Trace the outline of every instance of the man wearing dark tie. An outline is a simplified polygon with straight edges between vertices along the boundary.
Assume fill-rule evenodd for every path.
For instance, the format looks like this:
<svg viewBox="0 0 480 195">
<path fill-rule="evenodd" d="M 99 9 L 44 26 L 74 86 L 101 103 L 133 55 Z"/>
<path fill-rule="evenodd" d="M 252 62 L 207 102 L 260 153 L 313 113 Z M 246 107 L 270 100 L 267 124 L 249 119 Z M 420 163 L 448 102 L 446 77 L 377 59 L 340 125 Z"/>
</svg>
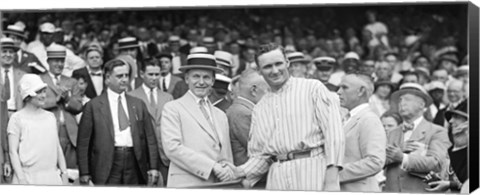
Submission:
<svg viewBox="0 0 480 195">
<path fill-rule="evenodd" d="M 72 77 L 79 80 L 80 74 L 84 78 L 87 84 L 87 87 L 85 91 L 85 95 L 89 98 L 92 99 L 95 97 L 100 95 L 105 87 L 102 68 L 103 62 L 103 53 L 98 48 L 92 47 L 86 50 L 85 54 L 86 58 L 87 66 L 76 70 L 72 72 Z"/>
<path fill-rule="evenodd" d="M 158 178 L 158 149 L 151 117 L 144 102 L 125 93 L 129 86 L 130 80 L 130 76 L 132 72 L 127 62 L 119 59 L 115 59 L 106 63 L 104 68 L 105 80 L 107 87 L 106 91 L 86 104 L 79 127 L 78 144 L 78 160 L 81 184 L 87 184 L 91 181 L 96 185 L 144 185 L 146 184 L 151 185 L 155 184 Z"/>
<path fill-rule="evenodd" d="M 159 168 L 163 178 L 167 177 L 169 161 L 164 152 L 161 140 L 161 133 L 160 124 L 161 116 L 164 104 L 174 99 L 170 94 L 161 90 L 158 86 L 160 75 L 160 65 L 156 63 L 149 63 L 142 67 L 140 76 L 143 80 L 142 85 L 133 91 L 129 92 L 129 94 L 142 100 L 148 107 L 148 111 L 152 117 L 156 135 L 158 148 L 161 161 Z"/>
<path fill-rule="evenodd" d="M 179 77 L 172 74 L 172 61 L 173 57 L 171 54 L 167 53 L 160 53 L 160 54 L 156 56 L 161 66 L 161 70 L 160 87 L 162 91 L 167 92 L 170 94 L 172 94 L 174 90 L 175 86 L 178 82 L 182 81 L 182 78 Z"/>
</svg>

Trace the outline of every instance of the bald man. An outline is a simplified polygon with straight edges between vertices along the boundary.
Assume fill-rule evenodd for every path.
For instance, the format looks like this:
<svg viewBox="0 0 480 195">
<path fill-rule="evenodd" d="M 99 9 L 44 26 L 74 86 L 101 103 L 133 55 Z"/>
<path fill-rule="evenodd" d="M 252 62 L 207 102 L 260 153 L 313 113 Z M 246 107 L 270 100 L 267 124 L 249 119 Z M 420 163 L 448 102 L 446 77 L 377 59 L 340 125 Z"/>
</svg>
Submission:
<svg viewBox="0 0 480 195">
<path fill-rule="evenodd" d="M 340 99 L 340 105 L 349 111 L 343 123 L 346 144 L 345 151 L 345 155 L 343 169 L 339 173 L 341 191 L 368 192 L 380 192 L 379 184 L 375 175 L 381 171 L 384 165 L 386 157 L 386 136 L 384 128 L 378 116 L 373 112 L 369 106 L 368 101 L 374 90 L 374 85 L 372 81 L 368 76 L 353 74 L 349 74 L 344 76 L 339 86 L 337 93 Z"/>
<path fill-rule="evenodd" d="M 267 91 L 270 88 L 263 78 L 258 72 L 251 69 L 248 69 L 242 73 L 238 82 L 238 86 L 237 97 L 232 104 L 226 111 L 230 129 L 230 137 L 234 162 L 235 166 L 241 165 L 248 160 L 247 150 L 248 146 L 248 142 L 252 113 L 254 105 L 258 102 Z"/>
</svg>

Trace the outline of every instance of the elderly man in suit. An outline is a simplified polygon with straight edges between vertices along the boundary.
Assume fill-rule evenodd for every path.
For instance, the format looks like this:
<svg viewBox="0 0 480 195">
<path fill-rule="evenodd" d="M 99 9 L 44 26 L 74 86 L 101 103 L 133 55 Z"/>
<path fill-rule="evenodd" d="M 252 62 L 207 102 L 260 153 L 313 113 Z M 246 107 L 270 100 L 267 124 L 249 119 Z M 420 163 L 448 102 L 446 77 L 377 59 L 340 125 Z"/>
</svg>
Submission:
<svg viewBox="0 0 480 195">
<path fill-rule="evenodd" d="M 95 47 L 91 47 L 86 50 L 85 54 L 86 58 L 87 66 L 77 70 L 73 71 L 72 76 L 73 78 L 78 79 L 81 77 L 85 79 L 87 86 L 85 90 L 85 94 L 88 98 L 92 99 L 100 95 L 105 87 L 103 69 L 102 71 L 103 59 L 103 52 L 99 49 Z"/>
<path fill-rule="evenodd" d="M 82 111 L 82 104 L 78 89 L 76 80 L 66 76 L 62 75 L 65 63 L 65 59 L 67 54 L 65 48 L 57 45 L 53 45 L 47 48 L 47 62 L 49 65 L 49 72 L 41 75 L 40 76 L 43 82 L 47 83 L 46 94 L 46 99 L 43 108 L 54 113 L 57 119 L 57 124 L 59 132 L 59 138 L 61 147 L 64 154 L 68 169 L 77 169 L 76 150 L 76 145 L 78 129 L 78 125 L 74 116 Z"/>
<path fill-rule="evenodd" d="M 215 73 L 223 71 L 216 67 L 215 59 L 213 55 L 209 54 L 189 54 L 187 64 L 183 65 L 180 70 L 185 73 L 185 80 L 189 87 L 189 91 L 179 99 L 166 103 L 162 114 L 161 127 L 161 136 L 165 152 L 167 156 L 171 161 L 169 169 L 167 187 L 182 187 L 208 185 L 220 181 L 227 181 L 233 177 L 232 173 L 225 164 L 233 162 L 229 136 L 229 129 L 227 117 L 224 112 L 213 106 L 208 97 L 215 80 Z"/>
<path fill-rule="evenodd" d="M 27 51 L 21 48 L 16 52 L 16 54 L 14 62 L 18 64 L 14 65 L 19 68 L 28 73 L 30 73 L 41 74 L 46 72 L 46 68 L 44 66 L 34 54 Z M 10 38 L 14 40 L 15 44 L 20 47 L 24 41 L 27 37 L 25 33 L 25 28 L 26 27 L 15 24 L 16 25 L 11 25 L 7 26 L 7 28 L 4 32 L 5 35 Z"/>
<path fill-rule="evenodd" d="M 19 81 L 26 72 L 19 68 L 15 66 L 15 53 L 20 49 L 14 42 L 11 38 L 1 38 L 0 41 L 0 109 L 1 113 L 0 118 L 0 126 L 1 130 L 0 133 L 2 141 L 2 151 L 4 155 L 4 159 L 0 166 L 2 174 L 7 181 L 11 179 L 12 171 L 11 167 L 8 153 L 7 130 L 7 126 L 10 115 L 19 110 L 23 107 L 23 102 L 20 95 L 17 91 Z M 1 180 L 5 179 L 1 176 L 0 176 Z"/>
<path fill-rule="evenodd" d="M 177 83 L 182 81 L 183 80 L 179 77 L 172 74 L 172 61 L 173 57 L 171 54 L 167 53 L 160 53 L 160 54 L 156 56 L 161 66 L 161 76 L 160 80 L 161 90 L 170 94 L 172 94 Z"/>
<path fill-rule="evenodd" d="M 344 127 L 346 143 L 345 154 L 345 159 L 343 169 L 339 173 L 341 191 L 380 192 L 379 184 L 374 176 L 383 169 L 386 157 L 386 135 L 382 124 L 379 118 L 369 107 L 368 101 L 374 90 L 374 85 L 372 81 L 368 76 L 356 74 L 349 74 L 344 76 L 339 86 L 338 94 L 340 98 L 340 104 L 349 111 L 344 121 Z"/>
<path fill-rule="evenodd" d="M 404 122 L 400 126 L 388 133 L 387 138 L 387 148 L 386 152 L 387 156 L 385 174 L 386 172 L 386 180 L 385 191 L 390 192 L 425 192 L 425 188 L 430 187 L 422 181 L 426 175 L 431 171 L 438 172 L 445 168 L 443 163 L 447 156 L 447 150 L 451 145 L 448 138 L 447 130 L 426 120 L 423 116 L 425 108 L 429 106 L 432 102 L 431 98 L 428 94 L 419 84 L 413 83 L 407 83 L 400 86 L 399 90 L 392 94 L 392 101 L 398 104 L 398 110 Z"/>
<path fill-rule="evenodd" d="M 148 63 L 141 68 L 141 72 L 140 76 L 143 80 L 143 85 L 132 91 L 129 94 L 142 100 L 148 107 L 148 111 L 152 117 L 155 130 L 155 133 L 157 140 L 158 149 L 161 161 L 159 168 L 162 175 L 163 176 L 159 178 L 166 178 L 168 171 L 169 161 L 164 152 L 163 147 L 161 140 L 161 129 L 160 123 L 162 111 L 165 104 L 166 103 L 173 100 L 173 97 L 168 93 L 162 91 L 158 86 L 160 75 L 161 69 L 159 64 L 153 63 Z"/>
<path fill-rule="evenodd" d="M 243 72 L 240 76 L 238 83 L 238 91 L 237 98 L 234 100 L 232 105 L 228 108 L 226 112 L 229 123 L 230 131 L 230 138 L 234 163 L 235 167 L 244 164 L 248 159 L 247 151 L 251 120 L 253 108 L 255 105 L 270 88 L 263 78 L 257 71 L 249 69 Z"/>
<path fill-rule="evenodd" d="M 151 116 L 145 103 L 141 100 L 125 93 L 129 86 L 130 81 L 131 69 L 127 62 L 118 59 L 114 59 L 106 63 L 104 69 L 107 88 L 104 93 L 88 102 L 85 106 L 79 127 L 78 142 L 77 144 L 78 148 L 77 152 L 81 184 L 87 184 L 91 181 L 96 185 L 151 185 L 155 184 L 158 177 L 158 149 Z"/>
</svg>

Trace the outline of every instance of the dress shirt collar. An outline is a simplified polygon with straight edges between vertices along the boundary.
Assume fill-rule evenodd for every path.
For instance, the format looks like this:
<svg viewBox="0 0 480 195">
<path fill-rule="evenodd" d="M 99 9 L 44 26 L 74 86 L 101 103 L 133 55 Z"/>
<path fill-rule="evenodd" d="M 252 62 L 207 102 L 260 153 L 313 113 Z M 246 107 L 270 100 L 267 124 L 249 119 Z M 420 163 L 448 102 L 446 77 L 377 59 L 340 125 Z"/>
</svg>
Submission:
<svg viewBox="0 0 480 195">
<path fill-rule="evenodd" d="M 142 85 L 142 86 L 144 90 L 147 94 L 148 96 L 150 94 L 151 88 L 150 89 L 147 85 L 146 86 L 144 82 Z M 153 88 L 154 95 L 155 94 L 157 93 L 157 87 Z"/>
<path fill-rule="evenodd" d="M 414 126 L 413 130 L 415 130 L 424 118 L 425 117 L 421 116 L 420 117 L 414 120 L 413 122 Z"/>
<path fill-rule="evenodd" d="M 96 74 L 100 74 L 98 73 L 103 74 L 103 71 L 101 69 L 97 71 L 95 71 L 95 72 L 91 70 L 91 69 L 88 64 L 86 67 L 88 71 L 89 74 L 93 74 L 91 73 Z"/>
<path fill-rule="evenodd" d="M 122 99 L 122 100 L 126 100 L 125 97 L 125 92 L 123 92 L 119 94 L 115 92 L 109 88 L 107 88 L 107 94 L 108 98 L 110 101 L 111 102 L 117 102 L 118 100 L 118 96 L 120 95 Z"/>
<path fill-rule="evenodd" d="M 246 98 L 242 97 L 243 96 L 239 96 L 236 98 L 241 99 L 247 102 L 253 106 L 255 106 L 255 103 L 254 103 Z"/>
<path fill-rule="evenodd" d="M 368 103 L 364 103 L 362 104 L 361 104 L 352 109 L 349 113 L 350 113 L 350 117 L 352 117 L 360 113 L 360 111 L 361 111 L 369 106 L 369 104 Z"/>
<path fill-rule="evenodd" d="M 169 72 L 164 76 L 163 77 L 165 80 L 166 81 L 171 79 L 171 73 Z"/>
<path fill-rule="evenodd" d="M 58 80 L 56 79 L 60 78 L 61 75 L 56 76 L 50 72 L 48 72 L 51 78 L 58 82 Z"/>
<path fill-rule="evenodd" d="M 204 99 L 207 104 L 211 103 L 210 102 L 208 98 L 208 96 L 205 96 L 204 98 L 200 98 L 195 95 L 191 90 L 187 91 L 190 93 L 195 100 L 196 103 L 199 104 L 201 103 L 199 102 L 203 99 Z"/>
</svg>

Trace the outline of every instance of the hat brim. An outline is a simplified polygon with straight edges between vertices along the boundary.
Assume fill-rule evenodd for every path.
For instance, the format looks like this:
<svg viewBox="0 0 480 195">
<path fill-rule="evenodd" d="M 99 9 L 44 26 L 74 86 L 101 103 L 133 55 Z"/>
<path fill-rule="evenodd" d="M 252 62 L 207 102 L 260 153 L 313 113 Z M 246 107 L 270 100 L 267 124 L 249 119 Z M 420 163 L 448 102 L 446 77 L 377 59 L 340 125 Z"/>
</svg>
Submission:
<svg viewBox="0 0 480 195">
<path fill-rule="evenodd" d="M 295 60 L 291 60 L 290 63 L 298 62 L 307 63 L 307 65 L 310 61 L 311 60 L 301 59 L 297 59 Z"/>
<path fill-rule="evenodd" d="M 229 64 L 222 62 L 217 61 L 216 63 L 219 65 L 225 66 L 226 67 L 231 68 L 233 67 Z"/>
<path fill-rule="evenodd" d="M 27 93 L 24 93 L 22 96 L 22 100 L 26 100 L 24 99 L 28 97 L 29 96 L 34 97 L 38 94 L 36 92 L 47 87 L 48 85 L 45 83 L 39 83 L 41 84 L 37 84 L 39 85 L 35 87 L 36 88 Z"/>
<path fill-rule="evenodd" d="M 391 99 L 394 101 L 392 102 L 398 103 L 399 101 L 400 96 L 404 95 L 405 94 L 412 94 L 420 97 L 425 100 L 426 105 L 425 106 L 425 107 L 429 107 L 433 102 L 433 99 L 428 95 L 418 90 L 414 89 L 402 89 L 397 91 L 396 91 L 392 94 Z"/>
<path fill-rule="evenodd" d="M 223 72 L 223 69 L 216 67 L 205 65 L 185 65 L 187 66 L 182 66 L 179 68 L 179 72 L 180 71 L 184 73 L 189 70 L 192 69 L 203 69 L 212 70 L 216 73 L 220 73 Z"/>
<path fill-rule="evenodd" d="M 446 111 L 445 113 L 445 117 L 448 122 L 453 116 L 454 115 L 459 115 L 467 118 L 468 120 L 469 118 L 469 117 L 468 113 L 463 112 L 458 110 L 453 110 L 449 111 Z"/>
<path fill-rule="evenodd" d="M 6 30 L 5 29 L 4 34 L 9 35 L 7 34 L 18 36 L 23 38 L 24 39 L 28 38 L 27 37 L 26 35 L 15 31 Z"/>
<path fill-rule="evenodd" d="M 390 87 L 391 87 L 392 91 L 393 90 L 397 87 L 396 86 L 394 83 L 386 81 L 380 81 L 374 84 L 374 88 L 376 89 L 380 86 L 386 85 Z"/>
<path fill-rule="evenodd" d="M 10 46 L 3 46 L 0 48 L 8 49 L 12 49 L 16 52 L 21 48 L 17 46 L 13 46 L 9 45 Z"/>
<path fill-rule="evenodd" d="M 133 48 L 137 48 L 141 47 L 137 44 L 138 45 L 131 45 L 119 47 L 117 49 L 119 50 Z"/>
</svg>

